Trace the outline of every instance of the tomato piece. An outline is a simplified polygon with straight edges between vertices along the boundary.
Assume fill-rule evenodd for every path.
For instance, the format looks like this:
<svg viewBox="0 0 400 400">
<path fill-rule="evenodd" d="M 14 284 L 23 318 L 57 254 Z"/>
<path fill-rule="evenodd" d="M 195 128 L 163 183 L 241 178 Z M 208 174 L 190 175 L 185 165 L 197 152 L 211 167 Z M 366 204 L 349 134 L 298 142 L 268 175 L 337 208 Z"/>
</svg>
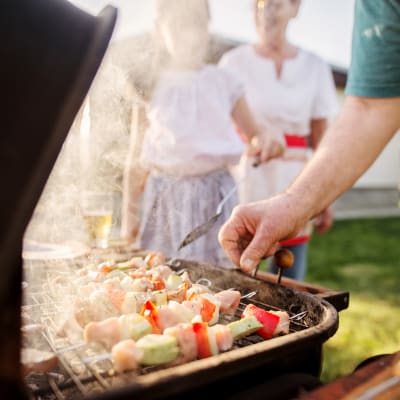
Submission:
<svg viewBox="0 0 400 400">
<path fill-rule="evenodd" d="M 157 324 L 157 320 L 158 314 L 156 305 L 152 302 L 152 301 L 148 300 L 143 304 L 140 314 L 141 315 L 146 318 L 151 325 L 152 327 L 152 333 L 160 334 L 162 333 L 160 329 Z"/>
<path fill-rule="evenodd" d="M 242 313 L 242 317 L 249 316 L 253 316 L 264 326 L 257 331 L 256 332 L 257 334 L 265 339 L 270 339 L 273 335 L 276 328 L 279 322 L 280 318 L 279 316 L 273 313 L 267 311 L 253 304 L 248 304 L 245 308 Z"/>
<path fill-rule="evenodd" d="M 203 322 L 207 322 L 211 321 L 214 315 L 216 309 L 216 305 L 212 302 L 206 298 L 202 296 L 198 296 L 198 301 L 200 304 L 200 312 Z"/>
<path fill-rule="evenodd" d="M 115 263 L 109 261 L 105 261 L 105 262 L 100 263 L 97 267 L 100 272 L 108 273 L 115 269 L 116 268 Z"/>
<path fill-rule="evenodd" d="M 156 279 L 152 279 L 153 290 L 155 291 L 164 289 L 165 287 L 164 281 L 160 278 L 154 278 Z"/>
<path fill-rule="evenodd" d="M 165 257 L 162 253 L 158 252 L 151 252 L 147 254 L 144 260 L 147 265 L 151 268 L 161 264 L 165 263 Z"/>
<path fill-rule="evenodd" d="M 194 333 L 195 331 L 198 353 L 198 358 L 201 358 L 199 359 L 210 357 L 212 354 L 209 341 L 208 330 L 208 324 L 205 322 L 195 322 L 192 324 L 193 328 Z"/>
</svg>

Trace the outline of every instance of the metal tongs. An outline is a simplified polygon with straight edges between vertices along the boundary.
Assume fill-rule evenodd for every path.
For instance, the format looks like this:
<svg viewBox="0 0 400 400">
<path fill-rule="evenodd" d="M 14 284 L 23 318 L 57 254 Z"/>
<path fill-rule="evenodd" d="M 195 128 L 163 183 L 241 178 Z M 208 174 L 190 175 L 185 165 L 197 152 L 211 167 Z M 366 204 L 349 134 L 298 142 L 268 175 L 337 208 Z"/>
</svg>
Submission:
<svg viewBox="0 0 400 400">
<path fill-rule="evenodd" d="M 179 250 L 186 246 L 205 234 L 210 230 L 217 220 L 222 213 L 222 210 L 224 205 L 234 193 L 236 193 L 240 184 L 247 176 L 243 176 L 235 185 L 224 197 L 220 202 L 217 207 L 216 213 L 207 221 L 198 226 L 188 233 L 184 239 L 179 246 L 178 249 Z M 253 167 L 257 167 L 261 163 L 258 157 L 252 164 Z"/>
</svg>

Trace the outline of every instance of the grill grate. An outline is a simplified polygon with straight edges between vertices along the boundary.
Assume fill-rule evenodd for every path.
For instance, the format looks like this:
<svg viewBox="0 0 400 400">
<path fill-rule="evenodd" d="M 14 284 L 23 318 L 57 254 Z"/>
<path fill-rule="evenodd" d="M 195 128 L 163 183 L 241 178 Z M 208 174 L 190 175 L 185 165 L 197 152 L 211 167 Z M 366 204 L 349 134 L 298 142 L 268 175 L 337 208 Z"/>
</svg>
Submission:
<svg viewBox="0 0 400 400">
<path fill-rule="evenodd" d="M 53 267 L 44 269 L 40 274 L 36 268 L 35 276 L 40 278 L 35 280 L 36 284 L 26 292 L 23 314 L 28 315 L 31 322 L 38 323 L 45 327 L 41 339 L 41 348 L 50 350 L 56 354 L 59 361 L 59 365 L 56 371 L 45 374 L 31 374 L 25 379 L 34 399 L 72 399 L 86 398 L 95 394 L 136 382 L 140 382 L 141 378 L 145 376 L 161 370 L 166 370 L 173 367 L 164 366 L 150 367 L 143 367 L 134 372 L 127 372 L 120 374 L 114 373 L 112 361 L 108 359 L 98 359 L 100 355 L 106 354 L 107 350 L 103 346 L 83 343 L 82 338 L 60 337 L 58 320 L 66 314 L 65 305 L 71 295 L 67 294 L 63 295 L 63 302 L 59 301 L 59 293 L 54 285 L 55 279 L 66 283 L 71 275 L 70 267 L 58 269 Z M 221 314 L 219 322 L 225 324 L 240 318 L 241 313 L 247 304 L 251 303 L 268 310 L 276 310 L 287 311 L 291 317 L 289 334 L 307 329 L 310 325 L 304 315 L 308 312 L 304 312 L 296 318 L 298 313 L 296 307 L 293 311 L 259 301 L 257 291 L 238 288 L 242 294 L 241 301 L 235 315 L 231 316 Z M 265 341 L 260 337 L 254 334 L 235 341 L 230 353 L 236 349 L 253 345 Z M 211 292 L 217 292 L 225 289 L 217 285 L 211 285 L 211 280 L 206 283 L 202 277 L 202 281 L 197 280 L 196 282 L 210 285 Z"/>
</svg>

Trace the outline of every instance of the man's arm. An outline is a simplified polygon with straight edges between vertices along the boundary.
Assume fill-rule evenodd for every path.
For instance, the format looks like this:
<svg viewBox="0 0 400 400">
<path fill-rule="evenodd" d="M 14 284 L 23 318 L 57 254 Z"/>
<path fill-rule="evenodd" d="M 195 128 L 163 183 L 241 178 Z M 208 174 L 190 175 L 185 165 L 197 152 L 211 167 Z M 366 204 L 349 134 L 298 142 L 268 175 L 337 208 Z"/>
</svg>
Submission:
<svg viewBox="0 0 400 400">
<path fill-rule="evenodd" d="M 320 142 L 328 126 L 328 122 L 327 118 L 321 118 L 317 119 L 312 119 L 310 125 L 310 144 L 311 148 L 315 150 Z M 314 220 L 314 227 L 318 233 L 323 233 L 329 230 L 333 224 L 334 214 L 333 207 L 330 205 L 321 212 Z"/>
<path fill-rule="evenodd" d="M 293 237 L 305 223 L 316 216 L 341 194 L 352 186 L 357 179 L 368 169 L 400 126 L 400 98 L 385 99 L 348 97 L 341 111 L 325 134 L 312 158 L 289 188 L 284 192 L 267 200 L 238 206 L 234 210 L 229 220 L 224 224 L 219 233 L 219 241 L 229 258 L 246 272 L 253 271 L 263 257 L 273 255 L 280 241 Z"/>
<path fill-rule="evenodd" d="M 289 194 L 296 197 L 306 212 L 306 218 L 311 218 L 315 216 L 331 203 L 341 194 L 352 186 L 355 182 L 372 164 L 392 137 L 400 127 L 400 98 L 383 99 L 373 98 L 363 98 L 348 96 L 341 111 L 322 139 L 311 161 L 304 169 L 298 178 L 288 189 Z"/>
</svg>

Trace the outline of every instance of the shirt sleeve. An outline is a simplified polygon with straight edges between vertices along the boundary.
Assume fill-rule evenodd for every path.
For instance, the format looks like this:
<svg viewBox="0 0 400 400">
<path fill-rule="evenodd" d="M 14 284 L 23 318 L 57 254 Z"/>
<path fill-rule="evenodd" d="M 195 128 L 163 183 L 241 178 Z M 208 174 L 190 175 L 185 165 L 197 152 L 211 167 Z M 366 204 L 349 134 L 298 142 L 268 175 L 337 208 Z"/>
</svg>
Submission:
<svg viewBox="0 0 400 400">
<path fill-rule="evenodd" d="M 311 115 L 313 119 L 330 118 L 337 112 L 338 106 L 338 102 L 336 89 L 331 68 L 327 63 L 320 59 L 319 72 L 319 77 L 317 85 L 317 92 L 313 104 L 312 115 Z"/>
<path fill-rule="evenodd" d="M 345 91 L 347 95 L 370 97 L 395 97 L 400 96 L 400 2 L 396 0 L 356 0 L 352 41 L 352 57 Z"/>
</svg>

